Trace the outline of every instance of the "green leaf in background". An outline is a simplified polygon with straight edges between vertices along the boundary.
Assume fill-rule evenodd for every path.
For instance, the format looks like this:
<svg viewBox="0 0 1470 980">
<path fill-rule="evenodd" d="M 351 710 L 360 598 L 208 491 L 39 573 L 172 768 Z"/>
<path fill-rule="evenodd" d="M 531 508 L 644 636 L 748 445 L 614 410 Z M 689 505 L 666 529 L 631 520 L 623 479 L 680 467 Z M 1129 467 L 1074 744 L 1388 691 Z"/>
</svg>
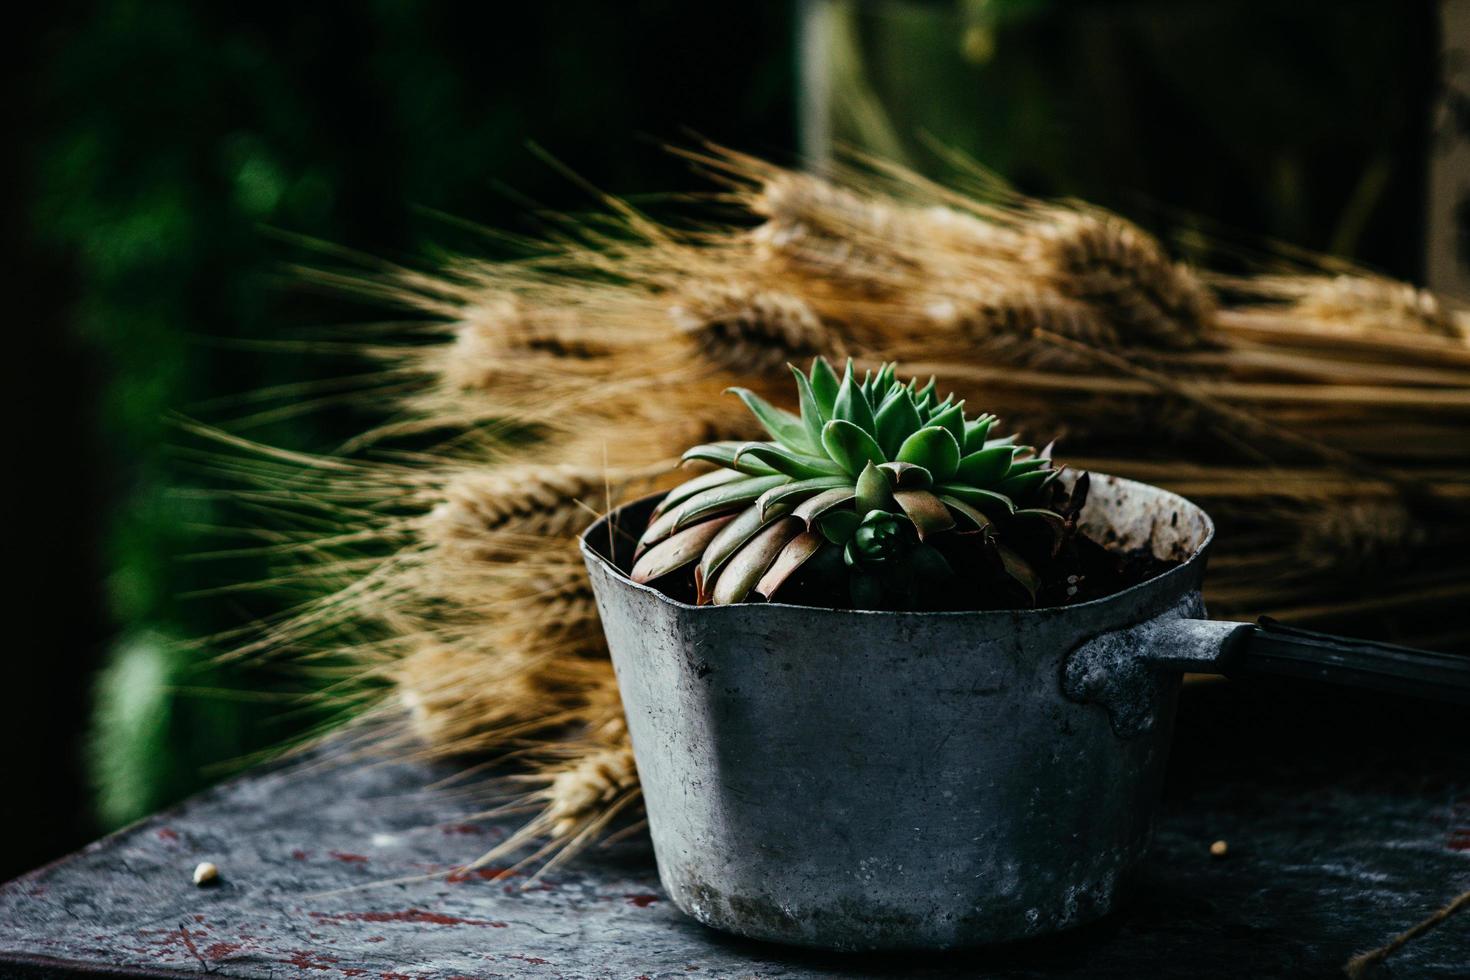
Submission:
<svg viewBox="0 0 1470 980">
<path fill-rule="evenodd" d="M 15 251 L 56 262 L 66 273 L 52 300 L 94 369 L 84 377 L 62 362 L 31 364 L 65 405 L 83 401 L 82 432 L 59 431 L 53 442 L 96 450 L 99 576 L 84 568 L 52 587 L 74 607 L 107 607 L 95 631 L 119 636 L 99 677 L 87 761 L 105 827 L 116 826 L 176 799 L 327 717 L 289 702 L 305 686 L 300 678 L 237 674 L 207 665 L 208 653 L 178 643 L 227 631 L 308 597 L 287 588 L 243 597 L 182 599 L 192 591 L 270 578 L 267 559 L 183 560 L 230 544 L 203 529 L 258 525 L 258 515 L 193 491 L 211 481 L 172 447 L 185 439 L 168 418 L 181 412 L 270 445 L 325 451 L 378 420 L 373 408 L 321 397 L 311 384 L 360 373 L 361 361 L 302 355 L 302 326 L 382 320 L 382 307 L 321 299 L 282 280 L 283 265 L 328 263 L 322 253 L 285 245 L 271 229 L 384 257 L 422 256 L 431 246 L 485 251 L 485 240 L 431 216 L 436 211 L 495 227 L 517 227 L 529 198 L 569 211 L 587 206 L 583 193 L 524 147 L 535 138 L 591 183 L 625 192 L 703 187 L 702 179 L 635 137 L 643 129 L 673 136 L 687 125 L 748 146 L 794 144 L 792 13 L 780 5 L 746 11 L 734 26 L 721 11 L 651 10 L 636 18 L 593 3 L 560 10 L 404 3 L 284 8 L 102 0 L 82 7 L 39 8 L 28 21 L 46 52 L 22 98 L 42 125 L 22 140 L 32 236 Z M 92 685 L 79 643 L 56 660 L 57 683 Z M 665 81 L 696 66 L 722 79 L 720 86 L 685 93 Z M 75 746 L 47 737 L 52 767 L 71 766 Z M 299 384 L 288 397 L 250 400 L 252 391 Z M 29 857 L 16 871 L 55 855 Z"/>
</svg>

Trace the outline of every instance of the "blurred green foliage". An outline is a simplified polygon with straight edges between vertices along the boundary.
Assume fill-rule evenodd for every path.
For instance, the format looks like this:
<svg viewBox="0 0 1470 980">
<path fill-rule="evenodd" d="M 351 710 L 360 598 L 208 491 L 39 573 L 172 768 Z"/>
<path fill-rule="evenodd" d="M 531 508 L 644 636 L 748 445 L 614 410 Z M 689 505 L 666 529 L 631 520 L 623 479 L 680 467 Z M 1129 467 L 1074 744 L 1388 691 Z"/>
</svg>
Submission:
<svg viewBox="0 0 1470 980">
<path fill-rule="evenodd" d="M 106 380 L 94 413 L 103 449 L 105 602 L 117 639 L 98 682 L 89 758 L 102 822 L 111 827 L 160 807 L 257 749 L 283 741 L 320 716 L 228 692 L 289 692 L 289 680 L 228 670 L 188 643 L 277 609 L 289 594 L 186 599 L 189 592 L 262 577 L 265 567 L 246 559 L 196 563 L 187 556 L 220 544 L 208 529 L 241 525 L 250 516 L 188 489 L 209 482 L 173 447 L 188 440 L 171 419 L 179 413 L 216 422 L 262 442 L 321 451 L 364 424 L 349 408 L 250 422 L 244 406 L 219 396 L 351 371 L 339 360 L 252 353 L 248 342 L 288 339 L 313 324 L 371 319 L 375 312 L 281 288 L 282 262 L 306 259 L 266 232 L 271 227 L 395 259 L 416 255 L 453 233 L 423 215 L 429 209 L 515 227 L 525 206 L 501 187 L 556 207 L 590 207 L 589 197 L 524 148 L 536 140 L 591 182 L 623 192 L 690 188 L 700 180 L 651 143 L 684 138 L 686 126 L 745 147 L 792 145 L 790 11 L 783 3 L 742 10 L 739 17 L 677 3 L 506 5 L 416 3 L 203 5 L 172 0 L 97 0 L 59 16 L 46 39 L 52 51 L 37 80 L 47 124 L 36 155 L 32 223 L 38 244 L 65 258 L 74 284 L 67 315 L 72 329 L 96 353 Z"/>
</svg>

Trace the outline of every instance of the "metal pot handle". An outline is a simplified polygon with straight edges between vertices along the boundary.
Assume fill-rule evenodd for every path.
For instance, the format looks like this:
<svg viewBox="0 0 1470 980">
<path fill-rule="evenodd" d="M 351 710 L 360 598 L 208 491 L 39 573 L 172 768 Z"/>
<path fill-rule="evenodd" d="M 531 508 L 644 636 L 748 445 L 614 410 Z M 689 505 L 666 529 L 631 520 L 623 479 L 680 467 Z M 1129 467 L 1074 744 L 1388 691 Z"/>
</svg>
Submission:
<svg viewBox="0 0 1470 980">
<path fill-rule="evenodd" d="M 1261 674 L 1289 676 L 1470 705 L 1470 657 L 1331 635 L 1287 626 L 1263 616 L 1256 624 L 1184 618 L 1158 618 L 1124 630 L 1107 633 L 1084 642 L 1069 655 L 1064 668 L 1063 691 L 1071 700 L 1100 703 L 1109 710 L 1115 731 L 1125 738 L 1151 730 L 1160 687 L 1169 673 L 1185 671 L 1232 675 Z"/>
</svg>

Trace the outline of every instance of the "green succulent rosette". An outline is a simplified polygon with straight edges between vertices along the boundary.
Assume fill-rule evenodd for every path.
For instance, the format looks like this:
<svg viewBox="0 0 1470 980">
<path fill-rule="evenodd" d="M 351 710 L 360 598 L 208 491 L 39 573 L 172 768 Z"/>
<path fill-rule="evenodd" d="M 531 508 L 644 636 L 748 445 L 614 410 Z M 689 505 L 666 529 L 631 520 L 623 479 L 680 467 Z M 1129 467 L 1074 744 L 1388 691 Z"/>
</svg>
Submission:
<svg viewBox="0 0 1470 980">
<path fill-rule="evenodd" d="M 806 374 L 793 367 L 799 414 L 777 408 L 747 389 L 732 388 L 771 436 L 769 441 L 711 443 L 691 448 L 683 458 L 717 467 L 676 487 L 658 504 L 636 548 L 632 579 L 652 583 L 693 567 L 693 589 L 698 603 L 725 604 L 759 599 L 787 601 L 789 592 L 831 604 L 870 609 L 926 608 L 937 602 L 965 605 L 965 589 L 995 589 L 999 575 L 1034 602 L 1040 579 L 1035 563 L 1007 544 L 1007 529 L 1030 526 L 1023 535 L 1033 540 L 1039 526 L 1053 555 L 1075 525 L 1076 512 L 1044 505 L 1058 472 L 1047 452 L 1020 444 L 1015 436 L 991 437 L 996 415 L 966 416 L 964 403 L 936 396 L 936 381 L 901 383 L 889 364 L 858 379 L 849 360 L 841 377 L 819 356 Z M 978 607 L 988 600 L 978 594 L 971 597 Z"/>
</svg>

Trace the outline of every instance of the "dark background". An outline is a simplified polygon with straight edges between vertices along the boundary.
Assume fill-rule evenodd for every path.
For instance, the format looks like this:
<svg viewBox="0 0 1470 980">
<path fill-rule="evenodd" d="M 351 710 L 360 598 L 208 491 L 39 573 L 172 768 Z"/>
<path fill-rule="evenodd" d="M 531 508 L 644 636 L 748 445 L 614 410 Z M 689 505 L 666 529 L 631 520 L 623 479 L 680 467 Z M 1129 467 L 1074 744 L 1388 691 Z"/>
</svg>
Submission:
<svg viewBox="0 0 1470 980">
<path fill-rule="evenodd" d="M 1 239 L 11 307 L 6 389 L 13 427 L 4 479 L 10 563 L 0 722 L 0 880 L 182 796 L 320 718 L 282 702 L 283 680 L 209 665 L 207 637 L 271 610 L 283 596 L 186 594 L 261 576 L 250 560 L 190 561 L 253 516 L 196 490 L 210 484 L 173 417 L 196 417 L 270 444 L 324 451 L 367 421 L 351 406 L 256 417 L 247 392 L 352 372 L 352 363 L 261 348 L 328 324 L 370 320 L 375 312 L 296 289 L 284 267 L 314 256 L 271 231 L 284 231 L 403 261 L 470 240 L 436 211 L 528 233 L 527 199 L 555 208 L 589 208 L 589 197 L 525 147 L 532 140 L 598 187 L 628 195 L 703 188 L 697 176 L 658 146 L 695 133 L 791 163 L 799 144 L 798 5 L 783 3 L 582 2 L 527 5 L 409 2 L 207 4 L 100 0 L 23 5 L 12 11 L 5 83 Z M 1421 274 L 1430 117 L 1443 69 L 1432 3 L 1058 3 L 994 0 L 980 25 L 946 2 L 862 5 L 851 12 L 867 72 L 909 162 L 929 166 L 914 135 L 921 129 L 968 151 L 1037 194 L 1078 194 L 1134 215 L 1167 234 L 1203 229 L 1258 241 L 1267 236 L 1359 257 L 1403 278 Z"/>
</svg>

